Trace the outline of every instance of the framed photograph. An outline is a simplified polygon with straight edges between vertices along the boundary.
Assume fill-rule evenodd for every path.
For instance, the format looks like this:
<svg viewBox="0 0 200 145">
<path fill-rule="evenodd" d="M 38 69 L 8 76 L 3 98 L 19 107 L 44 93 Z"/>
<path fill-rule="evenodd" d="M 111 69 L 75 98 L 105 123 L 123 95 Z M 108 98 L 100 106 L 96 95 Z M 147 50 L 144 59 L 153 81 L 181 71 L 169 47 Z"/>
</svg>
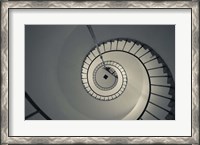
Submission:
<svg viewBox="0 0 200 145">
<path fill-rule="evenodd" d="M 1 92 L 1 144 L 41 144 L 98 143 L 111 144 L 115 143 L 132 144 L 152 144 L 156 143 L 181 144 L 199 144 L 199 34 L 199 1 L 163 1 L 158 2 L 148 1 L 75 1 L 3 1 L 1 5 L 1 72 L 2 77 Z"/>
</svg>

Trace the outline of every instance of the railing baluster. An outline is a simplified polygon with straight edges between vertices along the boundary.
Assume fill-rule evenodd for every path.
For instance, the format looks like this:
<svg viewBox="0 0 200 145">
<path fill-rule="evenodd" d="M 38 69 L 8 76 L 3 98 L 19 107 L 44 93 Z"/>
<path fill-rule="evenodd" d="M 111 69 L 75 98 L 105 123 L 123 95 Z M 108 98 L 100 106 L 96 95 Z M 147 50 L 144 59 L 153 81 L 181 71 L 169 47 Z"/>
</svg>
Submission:
<svg viewBox="0 0 200 145">
<path fill-rule="evenodd" d="M 135 45 L 136 43 L 134 41 L 134 43 L 131 48 L 130 48 L 128 52 L 130 52 Z"/>
<path fill-rule="evenodd" d="M 147 110 L 145 111 L 150 114 L 152 116 L 158 120 L 161 120 L 153 114 Z"/>
<path fill-rule="evenodd" d="M 141 47 L 133 54 L 136 55 L 143 46 L 141 44 Z"/>
<path fill-rule="evenodd" d="M 138 58 L 140 58 L 140 59 L 144 56 L 150 52 L 150 50 L 149 50 Z"/>
<path fill-rule="evenodd" d="M 149 70 L 153 70 L 163 68 L 167 67 L 165 66 L 160 66 L 162 67 L 158 67 L 147 69 L 149 72 Z"/>
<path fill-rule="evenodd" d="M 150 84 L 153 86 L 162 87 L 174 89 L 174 87 L 172 86 L 158 85 L 156 84 Z"/>
<path fill-rule="evenodd" d="M 146 62 L 144 62 L 144 64 L 148 63 L 158 58 L 159 57 L 156 57 Z"/>
<path fill-rule="evenodd" d="M 150 101 L 148 102 L 159 108 L 169 113 L 170 114 L 171 114 L 173 113 L 168 110 L 154 103 Z"/>
<path fill-rule="evenodd" d="M 152 95 L 154 95 L 167 99 L 174 101 L 176 101 L 172 98 L 171 98 L 161 95 L 151 92 Z"/>
</svg>

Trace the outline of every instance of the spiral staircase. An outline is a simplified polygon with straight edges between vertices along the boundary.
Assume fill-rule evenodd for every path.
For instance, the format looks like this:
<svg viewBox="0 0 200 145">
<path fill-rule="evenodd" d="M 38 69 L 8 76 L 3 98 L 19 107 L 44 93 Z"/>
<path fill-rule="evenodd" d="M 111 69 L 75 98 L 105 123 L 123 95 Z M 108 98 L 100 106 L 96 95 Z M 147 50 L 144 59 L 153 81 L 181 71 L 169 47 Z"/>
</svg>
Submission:
<svg viewBox="0 0 200 145">
<path fill-rule="evenodd" d="M 81 86 L 86 93 L 84 94 L 80 92 L 78 97 L 76 99 L 72 98 L 78 102 L 74 104 L 83 103 L 89 99 L 91 104 L 93 102 L 95 104 L 87 107 L 85 112 L 89 110 L 93 110 L 90 106 L 96 107 L 96 110 L 94 109 L 94 115 L 90 115 L 90 113 L 86 113 L 86 119 L 91 120 L 97 119 L 104 120 L 113 120 L 117 119 L 134 120 L 175 120 L 175 85 L 173 77 L 168 66 L 158 53 L 152 48 L 146 44 L 134 39 L 126 38 L 114 38 L 109 40 L 103 41 L 98 44 L 101 53 L 104 58 L 105 64 L 102 63 L 97 47 L 94 47 L 87 53 L 82 61 L 82 65 L 79 66 L 81 75 L 77 76 L 80 80 Z M 46 120 L 57 119 L 49 116 L 33 101 L 34 96 L 29 95 L 27 91 L 25 94 L 26 101 L 26 105 L 32 106 L 28 113 L 26 113 L 25 119 L 29 120 L 34 120 L 34 115 L 40 115 L 42 119 L 48 119 Z M 84 114 L 84 109 L 79 111 L 80 114 Z M 98 118 L 98 112 L 100 115 L 103 118 Z M 70 86 L 75 87 L 75 83 Z M 117 113 L 121 114 L 118 117 Z M 63 67 L 61 69 L 62 72 Z"/>
</svg>

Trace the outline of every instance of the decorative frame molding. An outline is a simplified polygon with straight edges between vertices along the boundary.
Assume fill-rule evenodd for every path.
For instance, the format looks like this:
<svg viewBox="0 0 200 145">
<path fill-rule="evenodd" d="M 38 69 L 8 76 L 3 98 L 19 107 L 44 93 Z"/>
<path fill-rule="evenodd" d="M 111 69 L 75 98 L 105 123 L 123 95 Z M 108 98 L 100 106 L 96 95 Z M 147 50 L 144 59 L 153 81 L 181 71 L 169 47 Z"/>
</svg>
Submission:
<svg viewBox="0 0 200 145">
<path fill-rule="evenodd" d="M 109 1 L 70 1 L 44 1 L 40 2 L 36 1 L 2 1 L 1 4 L 1 77 L 2 81 L 1 86 L 1 144 L 34 144 L 38 143 L 47 144 L 57 144 L 86 143 L 90 144 L 94 143 L 113 144 L 117 143 L 130 144 L 137 144 L 141 143 L 145 144 L 154 143 L 187 144 L 199 144 L 199 1 L 162 1 L 158 2 L 148 1 Z M 10 8 L 16 8 L 14 9 L 25 8 L 145 8 L 171 8 L 175 9 L 178 8 L 182 8 L 191 9 L 192 13 L 192 136 L 190 137 L 10 137 L 8 133 L 8 97 L 8 50 L 9 46 L 8 41 L 8 36 L 9 32 L 8 25 L 8 13 Z"/>
</svg>

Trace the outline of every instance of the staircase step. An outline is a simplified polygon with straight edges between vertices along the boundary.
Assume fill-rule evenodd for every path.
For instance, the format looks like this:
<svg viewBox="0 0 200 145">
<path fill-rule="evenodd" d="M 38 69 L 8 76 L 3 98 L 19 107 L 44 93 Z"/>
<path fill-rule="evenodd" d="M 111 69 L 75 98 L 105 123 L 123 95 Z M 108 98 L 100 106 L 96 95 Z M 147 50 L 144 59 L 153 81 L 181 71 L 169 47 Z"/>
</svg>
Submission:
<svg viewBox="0 0 200 145">
<path fill-rule="evenodd" d="M 89 59 L 92 60 L 95 58 L 94 54 L 90 52 L 90 54 L 88 56 Z"/>
<path fill-rule="evenodd" d="M 151 94 L 151 96 L 150 101 L 156 104 L 158 104 L 163 107 L 167 109 L 168 110 L 170 110 L 170 107 L 168 105 L 170 102 L 171 101 L 169 97 L 169 99 L 155 95 Z"/>
<path fill-rule="evenodd" d="M 85 83 L 84 85 L 86 88 L 89 87 L 88 83 Z"/>
<path fill-rule="evenodd" d="M 88 83 L 87 80 L 88 79 L 82 78 L 83 83 Z"/>
<path fill-rule="evenodd" d="M 152 84 L 163 85 L 167 85 L 165 86 L 169 85 L 170 87 L 170 84 L 168 84 L 168 78 L 166 77 L 160 78 L 156 77 L 158 78 L 154 77 L 156 78 L 151 78 L 150 77 L 151 81 Z"/>
<path fill-rule="evenodd" d="M 142 47 L 136 54 L 137 57 L 140 57 L 141 56 L 149 51 L 149 49 L 146 49 Z"/>
<path fill-rule="evenodd" d="M 91 63 L 91 60 L 87 57 L 85 60 L 86 63 L 89 64 Z"/>
<path fill-rule="evenodd" d="M 127 41 L 123 40 L 122 41 L 118 41 L 117 50 L 123 50 L 125 46 Z"/>
<path fill-rule="evenodd" d="M 151 92 L 159 95 L 165 96 L 171 98 L 172 96 L 167 93 L 170 91 L 170 88 L 164 87 L 151 86 Z"/>
<path fill-rule="evenodd" d="M 100 53 L 96 50 L 98 49 L 95 49 L 91 52 L 96 56 L 100 55 L 98 54 Z"/>
<path fill-rule="evenodd" d="M 116 50 L 117 49 L 117 45 L 118 41 L 116 40 L 112 42 L 111 41 L 112 45 L 111 50 Z"/>
<path fill-rule="evenodd" d="M 83 66 L 84 68 L 88 69 L 89 65 L 86 63 L 84 63 Z"/>
<path fill-rule="evenodd" d="M 111 47 L 111 42 L 106 42 L 104 45 L 105 51 L 110 51 Z"/>
<path fill-rule="evenodd" d="M 130 41 L 132 42 L 127 42 L 124 48 L 124 51 L 130 52 L 128 51 L 133 47 L 134 43 L 135 42 Z"/>
<path fill-rule="evenodd" d="M 140 58 L 142 62 L 146 62 L 156 57 L 156 56 L 152 54 L 150 50 L 149 51 L 149 52 L 142 56 L 140 56 Z"/>
<path fill-rule="evenodd" d="M 82 78 L 87 78 L 87 74 L 82 74 Z"/>
<path fill-rule="evenodd" d="M 82 73 L 86 74 L 87 73 L 87 69 L 82 68 Z"/>
<path fill-rule="evenodd" d="M 165 109 L 167 110 L 167 109 L 162 106 L 159 104 L 154 105 L 154 104 L 149 103 L 147 107 L 147 110 L 157 117 L 161 120 L 165 120 L 166 115 L 167 117 L 168 112 L 164 110 Z M 160 106 L 161 106 L 161 108 L 157 107 Z M 164 108 L 164 109 L 160 109 L 163 108 Z M 159 106 L 156 106 L 157 105 Z"/>
<path fill-rule="evenodd" d="M 105 52 L 104 45 L 100 45 L 99 48 L 99 49 L 101 53 Z"/>
<path fill-rule="evenodd" d="M 150 68 L 155 68 L 155 67 L 162 67 L 163 65 L 162 63 L 158 63 L 157 59 L 155 59 L 155 57 L 150 60 L 148 60 L 148 62 L 147 61 L 144 61 L 148 63 L 144 63 L 147 69 L 150 69 Z M 152 61 L 151 61 L 152 60 Z"/>
<path fill-rule="evenodd" d="M 167 76 L 168 74 L 163 72 L 163 68 L 158 68 L 160 69 L 149 70 L 148 72 L 150 76 Z"/>
<path fill-rule="evenodd" d="M 157 119 L 149 113 L 150 112 L 145 111 L 142 117 L 143 120 L 159 120 Z"/>
<path fill-rule="evenodd" d="M 130 53 L 134 54 L 135 56 L 135 53 L 143 46 L 140 44 L 135 44 L 130 51 Z"/>
</svg>

